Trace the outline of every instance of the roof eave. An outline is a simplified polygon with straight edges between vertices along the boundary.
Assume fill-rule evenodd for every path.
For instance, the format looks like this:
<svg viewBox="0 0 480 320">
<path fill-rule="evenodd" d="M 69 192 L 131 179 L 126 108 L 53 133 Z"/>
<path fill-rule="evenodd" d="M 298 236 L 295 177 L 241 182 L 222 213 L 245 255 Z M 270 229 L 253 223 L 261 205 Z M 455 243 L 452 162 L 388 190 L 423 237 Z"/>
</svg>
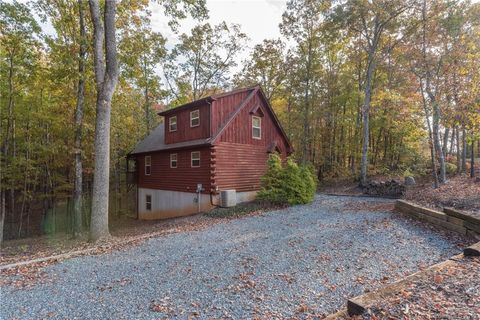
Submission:
<svg viewBox="0 0 480 320">
<path fill-rule="evenodd" d="M 214 97 L 210 96 L 204 98 L 190 102 L 174 108 L 157 113 L 158 115 L 163 116 L 167 116 L 178 111 L 179 111 L 190 108 L 191 107 L 203 105 L 204 103 L 208 103 L 213 101 L 216 100 Z"/>
<path fill-rule="evenodd" d="M 187 149 L 196 148 L 201 147 L 212 146 L 212 143 L 210 142 L 204 142 L 206 143 L 194 144 L 196 145 L 179 146 L 170 148 L 166 148 L 154 150 L 139 152 L 135 153 L 131 152 L 132 153 L 127 154 L 127 157 L 131 156 L 135 156 L 152 153 L 162 152 L 167 151 L 171 151 Z"/>
</svg>

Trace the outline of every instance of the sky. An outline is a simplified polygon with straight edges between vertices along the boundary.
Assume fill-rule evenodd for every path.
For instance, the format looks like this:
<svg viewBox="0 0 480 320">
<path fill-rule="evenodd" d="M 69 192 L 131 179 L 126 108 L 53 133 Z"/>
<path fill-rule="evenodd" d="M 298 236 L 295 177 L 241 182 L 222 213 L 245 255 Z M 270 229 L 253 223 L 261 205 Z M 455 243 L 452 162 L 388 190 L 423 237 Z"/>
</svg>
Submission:
<svg viewBox="0 0 480 320">
<path fill-rule="evenodd" d="M 207 6 L 209 13 L 209 19 L 207 20 L 210 24 L 215 25 L 224 21 L 228 24 L 235 23 L 241 25 L 242 32 L 246 34 L 249 39 L 246 50 L 239 54 L 236 60 L 239 65 L 243 59 L 248 58 L 249 54 L 255 45 L 260 43 L 265 39 L 272 39 L 281 37 L 279 29 L 279 25 L 281 21 L 282 15 L 286 8 L 286 0 L 207 0 Z M 174 33 L 167 24 L 168 20 L 163 16 L 163 8 L 157 3 L 151 2 L 149 9 L 152 13 L 151 20 L 153 30 L 161 33 L 167 40 L 167 49 L 178 43 L 178 36 L 183 33 L 189 34 L 191 29 L 199 22 L 189 17 L 180 21 L 180 26 L 177 33 Z"/>
<path fill-rule="evenodd" d="M 281 21 L 281 17 L 286 7 L 286 0 L 207 0 L 207 7 L 209 11 L 209 17 L 208 21 L 213 25 L 218 24 L 225 20 L 228 23 L 236 23 L 242 25 L 242 30 L 251 39 L 249 42 L 251 47 L 261 42 L 265 39 L 278 38 L 280 34 L 278 25 Z M 176 43 L 178 35 L 173 33 L 170 29 L 164 16 L 162 7 L 156 3 L 151 3 L 149 8 L 152 13 L 152 28 L 156 31 L 160 32 L 171 42 Z M 181 21 L 181 25 L 178 34 L 187 33 L 195 26 L 196 22 L 194 19 L 188 18 Z"/>
</svg>

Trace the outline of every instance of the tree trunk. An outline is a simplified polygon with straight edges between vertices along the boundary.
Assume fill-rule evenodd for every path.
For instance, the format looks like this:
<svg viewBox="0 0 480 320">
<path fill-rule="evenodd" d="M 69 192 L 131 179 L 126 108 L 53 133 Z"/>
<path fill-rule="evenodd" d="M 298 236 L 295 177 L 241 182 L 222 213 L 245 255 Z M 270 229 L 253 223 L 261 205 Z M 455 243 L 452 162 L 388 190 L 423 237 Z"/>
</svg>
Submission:
<svg viewBox="0 0 480 320">
<path fill-rule="evenodd" d="M 426 93 L 430 101 L 432 108 L 432 126 L 433 142 L 435 149 L 437 155 L 439 160 L 440 166 L 440 174 L 439 181 L 442 183 L 446 182 L 445 159 L 440 140 L 439 126 L 441 117 L 440 110 L 436 96 L 433 92 L 431 86 L 431 81 L 432 77 L 430 68 L 428 64 L 427 53 L 426 30 L 427 15 L 426 10 L 426 1 L 424 0 L 422 8 L 423 36 L 422 48 L 423 60 L 425 76 L 425 90 L 422 89 L 422 94 Z"/>
<path fill-rule="evenodd" d="M 445 130 L 443 138 L 443 144 L 442 149 L 444 157 L 446 158 L 448 154 L 448 140 L 450 132 L 450 128 L 446 127 Z"/>
<path fill-rule="evenodd" d="M 375 68 L 375 64 L 374 57 L 376 48 L 372 47 L 369 52 L 368 59 L 368 65 L 366 77 L 365 92 L 365 97 L 363 111 L 363 143 L 362 147 L 361 170 L 361 186 L 365 186 L 367 183 L 368 156 L 369 140 L 369 116 L 371 96 L 371 91 L 373 72 Z"/>
<path fill-rule="evenodd" d="M 302 163 L 306 163 L 309 159 L 308 153 L 309 149 L 310 138 L 309 118 L 310 108 L 310 78 L 312 54 L 312 44 L 309 40 L 308 56 L 306 74 L 306 82 L 304 96 L 304 103 L 303 126 L 303 142 L 302 159 Z"/>
<path fill-rule="evenodd" d="M 354 134 L 352 151 L 351 158 L 352 156 L 351 167 L 351 172 L 352 176 L 356 176 L 356 158 L 358 154 L 358 145 L 359 147 L 358 139 L 360 131 L 361 123 L 361 104 L 360 93 L 362 90 L 362 79 L 361 75 L 362 69 L 362 59 L 358 59 L 357 70 L 357 80 L 358 90 L 356 102 L 356 110 Z"/>
<path fill-rule="evenodd" d="M 446 167 L 444 154 L 441 147 L 439 131 L 440 113 L 439 107 L 437 102 L 435 98 L 431 92 L 428 92 L 432 106 L 433 110 L 432 119 L 433 127 L 432 125 L 433 140 L 438 158 L 440 166 L 440 174 L 439 179 L 440 183 L 446 183 Z"/>
<path fill-rule="evenodd" d="M 457 174 L 460 174 L 462 171 L 462 166 L 461 168 L 462 163 L 461 158 L 460 137 L 460 128 L 457 128 L 456 133 L 456 149 L 457 167 Z"/>
<path fill-rule="evenodd" d="M 118 80 L 117 58 L 115 32 L 115 10 L 116 4 L 114 0 L 105 2 L 104 26 L 100 18 L 100 10 L 98 0 L 89 0 L 94 30 L 95 68 L 97 87 L 96 116 L 95 139 L 95 162 L 90 230 L 90 240 L 95 241 L 109 237 L 108 220 L 109 190 L 110 148 L 110 128 L 111 106 L 112 97 Z M 103 64 L 103 39 L 105 39 L 105 67 Z"/>
<path fill-rule="evenodd" d="M 8 166 L 9 147 L 13 134 L 13 124 L 14 92 L 14 85 L 13 81 L 14 77 L 14 63 L 15 51 L 11 51 L 9 56 L 8 81 L 8 105 L 7 122 L 5 138 L 2 142 L 2 151 L 3 155 L 1 161 L 3 160 L 2 165 Z M 1 204 L 0 223 L 1 229 L 0 240 L 0 244 L 3 243 L 3 235 L 4 221 L 7 215 L 6 210 L 6 197 L 7 189 L 4 185 L 5 179 L 3 172 L 4 171 L 0 171 L 0 182 Z M 13 212 L 13 204 L 10 208 L 10 212 Z M 13 193 L 11 189 L 11 198 L 13 201 Z M 1 117 L 0 122 L 1 124 Z"/>
<path fill-rule="evenodd" d="M 82 153 L 82 136 L 83 114 L 85 91 L 85 67 L 86 45 L 86 33 L 84 19 L 84 15 L 83 0 L 78 0 L 80 36 L 79 41 L 79 76 L 77 92 L 77 100 L 75 114 L 75 167 L 74 169 L 75 175 L 73 199 L 74 217 L 74 236 L 77 236 L 82 233 L 83 229 L 82 215 L 83 199 L 83 176 Z"/>
<path fill-rule="evenodd" d="M 456 130 L 456 126 L 455 125 L 452 129 L 452 132 L 450 142 L 450 147 L 448 153 L 449 155 L 453 155 L 455 137 L 457 129 Z"/>
<path fill-rule="evenodd" d="M 149 96 L 148 85 L 148 75 L 146 59 L 145 56 L 143 60 L 144 67 L 143 65 L 144 78 L 145 84 L 144 91 L 145 107 L 144 105 L 145 111 L 145 119 L 146 123 L 147 135 L 151 132 L 152 128 L 151 117 L 151 108 Z"/>
<path fill-rule="evenodd" d="M 466 173 L 466 165 L 467 151 L 466 132 L 465 127 L 463 127 L 462 132 L 462 143 L 461 162 L 461 171 L 462 173 Z"/>
<path fill-rule="evenodd" d="M 474 148 L 475 142 L 473 138 L 472 137 L 471 148 L 471 160 L 470 173 L 470 177 L 473 178 L 475 177 L 475 157 Z"/>
<path fill-rule="evenodd" d="M 430 117 L 429 112 L 427 106 L 427 102 L 425 97 L 425 93 L 423 89 L 423 84 L 421 81 L 421 87 L 420 85 L 421 90 L 423 105 L 424 110 L 427 123 L 429 138 L 430 153 L 432 166 L 432 171 L 434 183 L 434 187 L 435 189 L 439 187 L 439 183 L 436 163 L 435 154 L 435 146 L 433 140 L 432 127 L 430 121 Z"/>
<path fill-rule="evenodd" d="M 3 243 L 4 224 L 5 218 L 5 212 L 6 208 L 5 197 L 5 193 L 3 187 L 0 191 L 0 247 Z"/>
</svg>

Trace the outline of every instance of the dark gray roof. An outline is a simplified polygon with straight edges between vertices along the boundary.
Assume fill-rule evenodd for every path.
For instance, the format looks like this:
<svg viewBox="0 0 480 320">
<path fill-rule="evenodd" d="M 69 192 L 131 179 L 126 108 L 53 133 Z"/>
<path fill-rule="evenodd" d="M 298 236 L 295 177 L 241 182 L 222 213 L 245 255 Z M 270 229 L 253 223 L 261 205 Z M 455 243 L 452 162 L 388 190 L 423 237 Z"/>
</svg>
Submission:
<svg viewBox="0 0 480 320">
<path fill-rule="evenodd" d="M 162 123 L 154 129 L 145 139 L 138 143 L 134 150 L 130 153 L 131 155 L 164 150 L 176 149 L 180 148 L 197 146 L 206 145 L 210 144 L 209 138 L 192 140 L 176 143 L 170 144 L 165 144 L 164 137 L 165 130 L 164 123 Z"/>
</svg>

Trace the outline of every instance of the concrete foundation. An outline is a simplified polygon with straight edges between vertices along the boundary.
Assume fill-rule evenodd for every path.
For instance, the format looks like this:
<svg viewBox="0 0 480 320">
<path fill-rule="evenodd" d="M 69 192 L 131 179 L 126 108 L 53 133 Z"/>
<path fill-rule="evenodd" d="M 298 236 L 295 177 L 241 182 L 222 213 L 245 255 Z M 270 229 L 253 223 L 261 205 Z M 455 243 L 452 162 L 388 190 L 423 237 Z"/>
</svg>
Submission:
<svg viewBox="0 0 480 320">
<path fill-rule="evenodd" d="M 138 188 L 138 218 L 144 220 L 166 219 L 169 218 L 191 215 L 198 213 L 198 204 L 196 200 L 198 195 L 193 193 L 165 190 L 150 189 L 144 188 Z M 220 199 L 220 195 L 200 194 L 200 212 L 208 211 L 219 205 Z M 237 203 L 247 202 L 255 199 L 257 191 L 252 191 L 248 192 L 236 192 Z M 151 210 L 147 210 L 147 206 L 146 199 L 147 195 L 151 195 Z"/>
<path fill-rule="evenodd" d="M 195 214 L 199 212 L 196 193 L 191 193 L 165 190 L 161 190 L 142 188 L 138 188 L 138 218 L 144 220 L 163 219 L 183 216 Z M 210 202 L 210 194 L 200 194 L 200 212 L 210 210 L 214 207 Z M 147 210 L 146 195 L 150 195 L 152 199 L 151 210 Z"/>
</svg>

